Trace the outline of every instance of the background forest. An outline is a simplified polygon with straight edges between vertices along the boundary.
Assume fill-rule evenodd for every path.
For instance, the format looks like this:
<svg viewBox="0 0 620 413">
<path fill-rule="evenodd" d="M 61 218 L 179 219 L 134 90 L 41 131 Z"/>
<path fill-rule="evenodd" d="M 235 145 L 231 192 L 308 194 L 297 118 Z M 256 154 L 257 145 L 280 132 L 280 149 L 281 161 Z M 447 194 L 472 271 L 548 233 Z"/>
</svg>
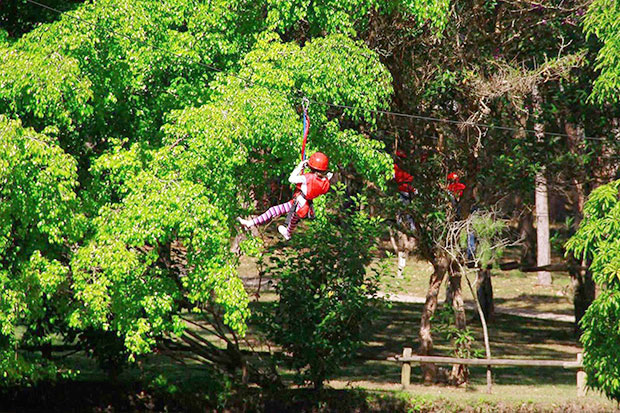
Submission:
<svg viewBox="0 0 620 413">
<path fill-rule="evenodd" d="M 620 3 L 614 0 L 320 0 L 316 1 L 250 0 L 13 0 L 0 3 L 0 364 L 3 405 L 14 408 L 31 396 L 27 389 L 55 389 L 58 383 L 89 383 L 84 363 L 94 362 L 112 384 L 127 371 L 140 371 L 131 381 L 134 404 L 117 409 L 270 410 L 269 402 L 295 386 L 319 390 L 347 364 L 358 360 L 390 301 L 384 298 L 385 280 L 398 276 L 390 264 L 392 244 L 400 258 L 400 276 L 408 253 L 432 269 L 423 278 L 425 301 L 400 339 L 420 354 L 434 354 L 438 337 L 450 329 L 455 355 L 486 357 L 473 351 L 478 317 L 467 317 L 463 303 L 471 277 L 486 316 L 492 317 L 491 270 L 508 266 L 537 272 L 541 290 L 556 282 L 554 268 L 569 280 L 576 324 L 566 329 L 583 348 L 588 384 L 611 400 L 620 400 L 620 72 Z M 316 202 L 317 220 L 303 224 L 289 244 L 278 240 L 274 224 L 263 231 L 244 232 L 234 219 L 255 214 L 292 197 L 287 178 L 301 156 L 302 98 L 309 100 L 308 154 L 320 150 L 330 157 L 333 191 Z M 467 369 L 454 367 L 446 377 L 436 365 L 423 365 L 419 374 L 423 382 L 459 385 L 469 381 Z M 273 281 L 274 297 L 259 300 L 244 283 L 244 267 L 251 261 L 262 279 Z M 157 358 L 179 366 L 199 365 L 203 381 L 198 394 L 168 368 L 158 368 Z M 414 177 L 411 203 L 400 202 L 394 176 L 394 161 Z M 446 190 L 446 175 L 456 171 L 466 188 L 458 201 Z M 448 286 L 447 311 L 437 301 L 442 284 Z M 473 254 L 466 238 L 475 232 L 478 246 Z M 381 409 L 414 408 L 401 400 Z"/>
</svg>

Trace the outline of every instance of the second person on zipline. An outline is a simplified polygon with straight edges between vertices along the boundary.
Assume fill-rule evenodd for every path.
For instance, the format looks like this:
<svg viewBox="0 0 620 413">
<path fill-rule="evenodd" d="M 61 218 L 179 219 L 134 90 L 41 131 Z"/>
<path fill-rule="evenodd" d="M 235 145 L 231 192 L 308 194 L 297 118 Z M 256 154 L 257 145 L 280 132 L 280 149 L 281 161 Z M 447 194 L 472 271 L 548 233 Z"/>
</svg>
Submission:
<svg viewBox="0 0 620 413">
<path fill-rule="evenodd" d="M 238 216 L 237 220 L 247 229 L 256 226 L 266 224 L 274 218 L 288 213 L 286 225 L 279 225 L 278 230 L 285 239 L 289 240 L 298 223 L 301 218 L 314 218 L 313 201 L 314 199 L 328 192 L 330 188 L 330 180 L 333 174 L 327 172 L 329 164 L 329 160 L 327 156 L 320 152 L 316 152 L 311 156 L 309 160 L 304 160 L 300 162 L 290 175 L 289 182 L 297 185 L 292 200 L 282 204 L 271 207 L 266 212 L 255 218 L 249 219 L 244 219 Z M 306 166 L 310 168 L 310 173 L 303 173 Z"/>
</svg>

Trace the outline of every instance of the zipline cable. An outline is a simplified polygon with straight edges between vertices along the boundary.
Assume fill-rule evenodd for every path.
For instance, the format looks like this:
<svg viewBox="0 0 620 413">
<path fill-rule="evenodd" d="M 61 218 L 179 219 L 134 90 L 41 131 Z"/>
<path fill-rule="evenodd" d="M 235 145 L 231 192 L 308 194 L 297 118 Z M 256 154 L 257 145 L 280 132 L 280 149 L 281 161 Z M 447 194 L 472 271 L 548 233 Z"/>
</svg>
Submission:
<svg viewBox="0 0 620 413">
<path fill-rule="evenodd" d="M 476 122 L 462 121 L 450 119 L 425 116 L 390 111 L 367 109 L 368 112 L 393 116 L 408 118 L 430 122 L 438 122 L 466 126 L 475 126 L 483 128 L 517 132 L 537 133 L 557 137 L 571 137 L 570 135 L 562 133 L 550 132 L 541 132 L 530 129 L 494 125 Z M 359 110 L 360 109 L 348 105 L 336 104 L 312 100 L 310 102 L 320 105 L 343 109 Z M 583 136 L 584 139 L 595 140 L 608 140 L 604 138 Z"/>
<path fill-rule="evenodd" d="M 419 120 L 427 122 L 444 123 L 465 126 L 471 126 L 489 129 L 494 129 L 519 133 L 532 133 L 555 137 L 565 137 L 570 138 L 570 135 L 563 133 L 549 132 L 543 131 L 541 132 L 530 129 L 497 125 L 475 122 L 463 121 L 446 118 L 442 118 L 375 109 L 368 109 L 364 110 L 347 105 L 324 102 L 313 99 L 307 99 L 312 103 L 332 108 L 367 111 L 371 113 Z M 137 43 L 150 48 L 167 53 L 180 59 L 187 59 L 187 57 L 173 51 L 135 39 L 130 36 L 112 30 L 108 30 L 109 33 L 127 39 L 133 43 Z M 27 2 L 76 20 L 95 28 L 100 27 L 95 23 L 89 22 L 81 18 L 47 5 L 41 3 L 35 0 L 24 0 Z M 237 74 L 228 72 L 215 66 L 193 59 L 193 62 L 208 69 L 228 75 L 239 79 L 253 86 L 255 83 L 250 79 L 244 77 Z M 607 138 L 584 136 L 582 138 L 586 140 L 605 141 L 610 141 Z M 298 89 L 288 96 L 294 96 L 298 97 L 303 96 L 303 92 Z M 264 85 L 259 85 L 267 89 L 271 89 Z M 617 138 L 611 140 L 618 142 Z M 283 91 L 278 89 L 279 93 Z"/>
</svg>

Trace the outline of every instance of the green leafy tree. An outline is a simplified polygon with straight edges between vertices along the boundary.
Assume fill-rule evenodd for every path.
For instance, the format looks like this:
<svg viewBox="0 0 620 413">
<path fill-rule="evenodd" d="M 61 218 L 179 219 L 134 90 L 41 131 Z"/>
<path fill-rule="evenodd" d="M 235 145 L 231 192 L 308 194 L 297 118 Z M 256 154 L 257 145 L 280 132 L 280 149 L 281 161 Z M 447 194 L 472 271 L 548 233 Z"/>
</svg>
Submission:
<svg viewBox="0 0 620 413">
<path fill-rule="evenodd" d="M 210 92 L 206 84 L 215 77 L 217 70 L 228 70 L 254 42 L 253 34 L 260 23 L 258 6 L 253 3 L 223 0 L 207 4 L 196 1 L 171 0 L 162 2 L 105 0 L 97 3 L 88 3 L 62 15 L 59 21 L 37 27 L 0 51 L 0 83 L 4 85 L 0 92 L 0 110 L 20 117 L 25 125 L 41 130 L 49 126 L 56 126 L 61 145 L 80 160 L 80 167 L 87 168 L 87 158 L 105 151 L 109 138 L 128 139 L 159 145 L 161 137 L 159 129 L 164 122 L 164 113 L 195 103 L 205 103 Z"/>
<path fill-rule="evenodd" d="M 581 339 L 584 347 L 584 364 L 588 377 L 588 385 L 601 390 L 610 398 L 620 401 L 620 334 L 619 330 L 620 320 L 620 181 L 616 181 L 593 190 L 584 207 L 584 218 L 577 232 L 566 244 L 567 251 L 579 258 L 592 259 L 590 268 L 596 283 L 602 291 L 588 309 L 581 321 L 583 332 Z"/>
<path fill-rule="evenodd" d="M 82 5 L 15 40 L 0 42 L 0 110 L 46 135 L 25 129 L 63 157 L 51 171 L 61 173 L 73 191 L 60 197 L 48 192 L 59 188 L 38 177 L 37 162 L 30 162 L 28 173 L 9 177 L 2 190 L 32 186 L 30 203 L 6 217 L 6 228 L 16 228 L 12 247 L 2 251 L 2 259 L 8 262 L 3 278 L 9 292 L 3 299 L 4 351 L 11 353 L 34 340 L 48 347 L 51 332 L 86 348 L 106 360 L 106 348 L 118 348 L 102 337 L 118 337 L 131 359 L 154 350 L 158 343 L 176 336 L 188 337 L 181 318 L 189 309 L 202 315 L 215 314 L 230 336 L 242 336 L 246 330 L 247 296 L 235 270 L 237 258 L 229 252 L 230 240 L 235 233 L 233 217 L 253 209 L 252 189 L 264 189 L 268 180 L 287 174 L 298 159 L 300 118 L 296 110 L 302 94 L 353 106 L 343 117 L 326 107 L 312 106 L 313 127 L 308 150 L 323 149 L 336 164 L 346 165 L 381 186 L 389 174 L 389 159 L 382 153 L 383 145 L 356 131 L 356 125 L 371 121 L 370 110 L 387 107 L 392 79 L 374 52 L 365 45 L 340 35 L 317 38 L 300 46 L 263 30 L 261 3 L 229 1 L 204 2 L 173 0 L 163 2 L 106 0 Z M 17 289 L 35 288 L 37 278 L 56 280 L 46 287 L 44 312 L 30 319 L 22 314 L 24 299 L 35 300 Z M 2 358 L 15 378 L 20 377 L 14 357 Z M 25 156 L 30 152 L 6 146 L 7 156 Z M 26 229 L 36 235 L 38 250 L 27 238 Z M 207 343 L 208 348 L 222 357 L 223 350 Z M 26 326 L 27 334 L 16 334 L 16 326 Z M 72 212 L 83 210 L 89 219 Z M 20 165 L 14 158 L 7 165 Z"/>
<path fill-rule="evenodd" d="M 384 268 L 380 267 L 367 271 L 376 250 L 376 241 L 381 231 L 381 219 L 371 217 L 359 207 L 366 201 L 357 197 L 349 209 L 344 209 L 343 193 L 341 189 L 324 201 L 324 209 L 310 226 L 299 228 L 291 242 L 284 250 L 273 249 L 264 275 L 277 280 L 276 288 L 279 298 L 273 309 L 269 308 L 263 315 L 267 336 L 291 355 L 285 359 L 297 372 L 296 380 L 299 384 L 312 383 L 315 388 L 320 388 L 325 380 L 339 370 L 341 365 L 355 356 L 355 352 L 365 338 L 380 304 L 376 296 L 379 278 Z"/>
<path fill-rule="evenodd" d="M 22 127 L 19 122 L 0 116 L 0 287 L 2 291 L 0 298 L 0 361 L 4 379 L 9 383 L 25 379 L 42 377 L 56 373 L 52 364 L 33 353 L 24 353 L 16 351 L 22 346 L 33 346 L 42 349 L 42 356 L 49 358 L 50 353 L 48 348 L 55 334 L 67 335 L 66 318 L 72 301 L 70 271 L 67 256 L 71 253 L 69 248 L 79 238 L 84 227 L 83 217 L 76 213 L 77 199 L 77 169 L 75 160 L 62 150 L 53 139 Z"/>
<path fill-rule="evenodd" d="M 355 42 L 336 36 L 310 42 L 303 48 L 271 38 L 257 43 L 257 51 L 249 53 L 242 63 L 241 74 L 252 74 L 250 86 L 236 76 L 221 76 L 214 82 L 211 100 L 204 105 L 171 112 L 163 129 L 162 148 L 152 149 L 139 143 L 117 142 L 117 146 L 98 158 L 92 169 L 102 206 L 92 224 L 94 235 L 73 256 L 74 290 L 79 304 L 70 317 L 70 325 L 79 330 L 91 328 L 115 331 L 123 338 L 127 349 L 134 356 L 150 352 L 160 339 L 184 335 L 181 312 L 185 310 L 199 311 L 208 308 L 216 312 L 232 335 L 243 336 L 246 328 L 248 298 L 234 270 L 238 259 L 229 252 L 229 242 L 233 235 L 234 218 L 243 212 L 240 205 L 253 203 L 249 188 L 264 188 L 266 179 L 288 173 L 299 156 L 299 117 L 293 109 L 298 100 L 287 93 L 264 87 L 276 79 L 283 85 L 299 85 L 308 89 L 310 98 L 320 94 L 338 98 L 359 108 L 360 114 L 383 103 L 390 91 L 387 74 L 376 59 L 368 59 L 370 51 Z M 309 150 L 318 147 L 330 154 L 335 164 L 350 162 L 366 177 L 381 185 L 388 175 L 389 164 L 379 145 L 349 130 L 344 130 L 317 108 L 313 116 L 315 132 L 311 137 Z M 342 65 L 343 75 L 328 77 L 328 68 L 303 68 L 302 61 L 335 58 Z M 182 264 L 171 254 L 174 247 L 181 250 Z M 337 51 L 323 46 L 339 43 Z"/>
<path fill-rule="evenodd" d="M 595 81 L 591 97 L 596 101 L 601 103 L 606 101 L 614 103 L 618 103 L 618 91 L 620 91 L 620 30 L 618 30 L 618 22 L 620 19 L 620 5 L 617 1 L 611 0 L 595 0 L 590 5 L 584 20 L 584 29 L 588 37 L 594 35 L 604 44 L 596 56 L 596 68 L 600 71 L 600 75 Z"/>
<path fill-rule="evenodd" d="M 324 0 L 313 2 L 303 2 L 288 0 L 267 0 L 268 7 L 267 22 L 270 27 L 284 34 L 314 37 L 326 34 L 342 33 L 352 36 L 367 30 L 373 14 L 394 15 L 400 15 L 403 20 L 411 19 L 416 21 L 418 27 L 427 24 L 440 33 L 447 23 L 448 19 L 449 0 L 402 0 L 391 2 L 372 0 L 348 0 L 344 1 Z"/>
</svg>

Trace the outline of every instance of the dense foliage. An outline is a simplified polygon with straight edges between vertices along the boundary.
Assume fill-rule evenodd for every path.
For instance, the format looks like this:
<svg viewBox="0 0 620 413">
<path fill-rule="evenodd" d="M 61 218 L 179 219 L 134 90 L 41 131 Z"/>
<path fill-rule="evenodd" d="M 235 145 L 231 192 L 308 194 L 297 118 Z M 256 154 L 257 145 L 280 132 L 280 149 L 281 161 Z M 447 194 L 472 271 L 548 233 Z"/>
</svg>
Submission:
<svg viewBox="0 0 620 413">
<path fill-rule="evenodd" d="M 584 21 L 584 25 L 587 35 L 594 35 L 604 44 L 596 57 L 596 66 L 601 72 L 600 76 L 595 80 L 593 91 L 593 97 L 600 102 L 607 102 L 617 103 L 620 89 L 620 30 L 618 27 L 618 21 L 620 21 L 620 5 L 617 1 L 611 0 L 595 0 L 589 7 Z"/>
<path fill-rule="evenodd" d="M 588 377 L 588 384 L 592 387 L 602 390 L 607 396 L 620 401 L 620 332 L 618 328 L 620 324 L 620 180 L 606 185 L 602 186 L 593 191 L 588 200 L 584 209 L 585 215 L 578 231 L 567 243 L 568 250 L 579 257 L 584 256 L 592 259 L 591 269 L 596 283 L 600 286 L 601 292 L 589 308 L 581 322 L 583 333 L 581 340 L 584 346 L 584 363 Z"/>
<path fill-rule="evenodd" d="M 0 364 L 5 382 L 19 381 L 26 377 L 40 377 L 55 369 L 35 354 L 17 352 L 19 344 L 42 345 L 49 344 L 54 334 L 68 334 L 66 319 L 70 311 L 71 297 L 68 263 L 70 248 L 80 236 L 83 228 L 83 217 L 77 211 L 77 170 L 75 160 L 61 149 L 54 140 L 29 128 L 23 128 L 19 122 L 0 116 L 0 196 L 2 200 L 0 204 L 0 287 L 2 291 L 0 298 Z"/>
<path fill-rule="evenodd" d="M 600 102 L 614 100 L 618 85 L 618 2 L 597 0 L 588 7 L 580 0 L 554 0 L 542 3 L 479 0 L 326 0 L 307 2 L 284 0 L 145 0 L 45 1 L 61 13 L 21 0 L 0 3 L 0 288 L 0 366 L 8 383 L 68 373 L 53 356 L 58 341 L 84 351 L 110 366 L 182 343 L 235 380 L 235 369 L 247 367 L 238 342 L 248 330 L 249 300 L 237 272 L 239 257 L 231 251 L 231 240 L 239 235 L 234 218 L 260 212 L 269 201 L 287 199 L 291 191 L 282 183 L 299 158 L 302 97 L 310 98 L 311 125 L 307 153 L 320 150 L 328 154 L 334 171 L 350 197 L 363 192 L 369 207 L 344 213 L 334 209 L 302 228 L 275 272 L 282 279 L 279 302 L 270 319 L 271 338 L 295 354 L 300 380 L 320 384 L 362 339 L 361 332 L 369 314 L 362 312 L 376 286 L 363 278 L 377 234 L 377 216 L 411 215 L 416 224 L 417 252 L 437 268 L 446 263 L 439 240 L 453 221 L 466 218 L 476 202 L 484 209 L 498 202 L 518 220 L 531 208 L 535 176 L 543 170 L 557 196 L 571 199 L 569 213 L 578 216 L 581 197 L 618 174 L 620 108 Z M 400 203 L 390 180 L 395 149 L 408 153 L 402 167 L 413 175 L 418 193 L 409 204 Z M 456 209 L 445 189 L 445 175 L 457 171 L 467 187 Z M 570 247 L 593 259 L 600 282 L 610 286 L 595 242 Z M 206 322 L 219 340 L 192 337 L 188 322 Z M 380 109 L 429 116 L 425 118 L 379 114 Z M 590 347 L 586 363 L 608 360 Z M 530 133 L 532 129 L 556 132 L 552 136 Z M 617 395 L 617 385 L 606 381 L 605 388 Z M 590 201 L 605 214 L 611 206 Z M 305 323 L 292 324 L 290 309 Z M 261 244 L 252 237 L 242 249 Z M 515 125 L 495 130 L 483 125 Z"/>
<path fill-rule="evenodd" d="M 353 359 L 363 339 L 367 336 L 379 304 L 376 294 L 382 267 L 375 267 L 368 276 L 367 269 L 376 251 L 376 241 L 380 233 L 380 220 L 370 217 L 361 209 L 364 199 L 354 199 L 349 208 L 345 210 L 341 193 L 330 198 L 324 205 L 329 209 L 321 213 L 309 228 L 301 230 L 289 247 L 282 251 L 274 250 L 264 274 L 276 281 L 276 291 L 279 297 L 274 309 L 269 308 L 263 317 L 267 335 L 287 353 L 287 364 L 296 370 L 299 384 L 310 382 L 317 388 L 344 363 Z"/>
<path fill-rule="evenodd" d="M 107 0 L 84 4 L 28 31 L 36 22 L 26 16 L 15 24 L 15 39 L 2 38 L 0 45 L 0 112 L 4 112 L 1 154 L 4 164 L 2 190 L 2 284 L 6 292 L 1 299 L 3 370 L 14 380 L 40 377 L 37 365 L 53 376 L 56 372 L 51 357 L 53 336 L 84 345 L 94 356 L 110 360 L 103 347 L 117 348 L 113 336 L 119 339 L 130 359 L 154 351 L 161 341 L 180 336 L 186 327 L 180 315 L 188 311 L 217 315 L 231 334 L 242 337 L 247 329 L 248 297 L 235 270 L 238 258 L 230 252 L 230 240 L 236 233 L 234 217 L 254 210 L 255 201 L 268 191 L 268 182 L 287 174 L 299 155 L 300 115 L 296 112 L 302 96 L 352 106 L 342 117 L 335 117 L 326 106 L 313 106 L 309 152 L 320 148 L 329 154 L 334 165 L 345 165 L 379 186 L 384 186 L 391 166 L 381 144 L 357 132 L 355 124 L 373 122 L 369 110 L 386 108 L 392 88 L 390 75 L 366 44 L 337 33 L 303 42 L 284 41 L 261 16 L 261 4 L 239 1 L 204 2 L 173 0 L 163 2 Z M 42 349 L 46 362 L 18 351 L 25 346 Z"/>
</svg>

